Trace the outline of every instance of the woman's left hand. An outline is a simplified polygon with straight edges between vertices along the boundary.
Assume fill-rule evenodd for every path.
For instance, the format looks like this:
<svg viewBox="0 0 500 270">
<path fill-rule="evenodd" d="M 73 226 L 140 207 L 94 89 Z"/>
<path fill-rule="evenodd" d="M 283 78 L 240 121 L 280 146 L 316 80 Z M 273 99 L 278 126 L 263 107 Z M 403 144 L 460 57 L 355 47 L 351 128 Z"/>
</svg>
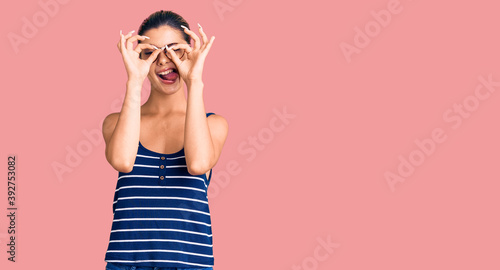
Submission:
<svg viewBox="0 0 500 270">
<path fill-rule="evenodd" d="M 192 47 L 188 44 L 176 44 L 167 48 L 167 53 L 176 66 L 180 77 L 189 85 L 193 82 L 202 82 L 202 72 L 205 59 L 213 43 L 215 36 L 211 36 L 210 42 L 200 25 L 199 30 L 204 44 L 201 44 L 200 39 L 194 32 L 186 28 L 184 30 L 194 41 L 194 46 Z M 184 49 L 185 51 L 184 56 L 180 59 L 173 50 L 176 49 Z"/>
</svg>

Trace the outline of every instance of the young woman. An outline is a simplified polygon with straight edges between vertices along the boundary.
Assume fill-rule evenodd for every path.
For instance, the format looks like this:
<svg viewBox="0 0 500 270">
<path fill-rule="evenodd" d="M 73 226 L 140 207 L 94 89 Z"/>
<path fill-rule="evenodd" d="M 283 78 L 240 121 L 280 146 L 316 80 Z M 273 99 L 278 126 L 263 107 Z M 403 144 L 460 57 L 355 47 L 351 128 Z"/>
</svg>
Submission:
<svg viewBox="0 0 500 270">
<path fill-rule="evenodd" d="M 113 220 L 108 247 L 105 257 L 106 269 L 212 269 L 214 263 L 210 214 L 208 204 L 207 190 L 212 174 L 212 169 L 218 160 L 228 133 L 228 124 L 223 116 L 205 112 L 203 97 L 204 84 L 202 78 L 203 65 L 215 37 L 208 39 L 202 27 L 198 24 L 199 37 L 182 17 L 172 11 L 159 11 L 150 15 L 141 25 L 136 36 L 132 31 L 124 35 L 120 30 L 120 40 L 117 45 L 123 59 L 128 76 L 125 98 L 120 112 L 108 115 L 103 122 L 103 135 L 106 144 L 105 155 L 111 166 L 119 172 L 113 205 Z M 147 101 L 141 106 L 141 89 L 146 76 L 151 84 L 151 92 Z M 187 100 L 184 91 L 184 82 L 187 87 Z M 134 49 L 134 41 L 139 42 Z M 191 38 L 195 44 L 190 46 Z"/>
</svg>

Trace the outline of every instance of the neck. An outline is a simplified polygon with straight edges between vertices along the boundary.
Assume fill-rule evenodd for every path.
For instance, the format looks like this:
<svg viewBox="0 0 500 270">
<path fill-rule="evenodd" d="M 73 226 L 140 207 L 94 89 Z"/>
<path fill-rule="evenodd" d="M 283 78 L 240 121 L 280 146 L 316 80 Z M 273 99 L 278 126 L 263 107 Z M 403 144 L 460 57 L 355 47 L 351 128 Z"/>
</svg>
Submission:
<svg viewBox="0 0 500 270">
<path fill-rule="evenodd" d="M 181 80 L 180 84 L 181 86 L 177 90 L 173 89 L 166 90 L 162 89 L 157 89 L 151 84 L 151 92 L 147 101 L 142 105 L 141 110 L 146 113 L 160 117 L 170 115 L 174 113 L 186 113 L 187 103 L 184 91 L 183 83 Z"/>
</svg>

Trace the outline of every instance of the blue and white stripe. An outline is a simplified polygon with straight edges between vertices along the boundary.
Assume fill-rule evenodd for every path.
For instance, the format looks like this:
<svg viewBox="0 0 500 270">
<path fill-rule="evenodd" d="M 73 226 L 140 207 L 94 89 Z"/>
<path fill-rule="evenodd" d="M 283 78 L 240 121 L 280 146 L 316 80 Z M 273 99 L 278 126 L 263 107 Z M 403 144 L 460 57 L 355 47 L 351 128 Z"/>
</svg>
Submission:
<svg viewBox="0 0 500 270">
<path fill-rule="evenodd" d="M 105 262 L 138 266 L 161 267 L 213 267 L 214 263 L 213 253 L 211 221 L 207 193 L 208 186 L 212 174 L 211 170 L 208 180 L 205 174 L 199 175 L 191 175 L 187 170 L 184 153 L 184 149 L 172 154 L 162 154 L 149 150 L 140 143 L 134 166 L 132 171 L 128 173 L 119 172 L 113 203 L 113 220 L 108 247 L 105 257 Z"/>
</svg>

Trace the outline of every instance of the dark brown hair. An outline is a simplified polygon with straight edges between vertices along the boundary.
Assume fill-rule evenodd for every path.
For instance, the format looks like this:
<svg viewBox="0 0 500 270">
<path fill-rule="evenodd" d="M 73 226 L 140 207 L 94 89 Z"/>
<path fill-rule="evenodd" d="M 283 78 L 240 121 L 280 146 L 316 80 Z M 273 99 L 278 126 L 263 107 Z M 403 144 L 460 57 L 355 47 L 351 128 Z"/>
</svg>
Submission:
<svg viewBox="0 0 500 270">
<path fill-rule="evenodd" d="M 189 25 L 185 19 L 181 16 L 175 12 L 171 11 L 160 10 L 151 14 L 150 16 L 143 21 L 139 28 L 138 35 L 143 35 L 147 31 L 151 29 L 158 28 L 162 26 L 167 25 L 171 27 L 180 31 L 185 41 L 190 44 L 191 37 L 187 34 L 181 26 L 182 25 L 190 29 Z"/>
</svg>

